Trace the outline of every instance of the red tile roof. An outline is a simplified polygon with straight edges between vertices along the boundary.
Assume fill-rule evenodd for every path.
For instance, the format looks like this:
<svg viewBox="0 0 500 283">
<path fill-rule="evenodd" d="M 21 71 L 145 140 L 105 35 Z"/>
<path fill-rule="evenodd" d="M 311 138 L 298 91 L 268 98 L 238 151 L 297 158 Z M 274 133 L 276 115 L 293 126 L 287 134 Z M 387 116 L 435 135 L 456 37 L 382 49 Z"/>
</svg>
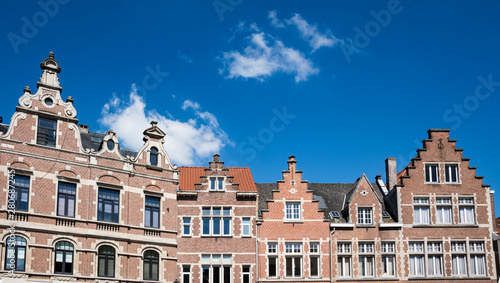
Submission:
<svg viewBox="0 0 500 283">
<path fill-rule="evenodd" d="M 179 167 L 180 171 L 179 182 L 180 190 L 185 191 L 195 191 L 195 183 L 200 183 L 200 176 L 205 176 L 205 169 L 208 169 L 208 167 Z M 234 183 L 239 184 L 239 191 L 244 191 L 257 192 L 257 189 L 253 177 L 249 168 L 235 167 L 228 167 L 224 169 L 229 169 L 228 176 L 234 176 Z"/>
</svg>

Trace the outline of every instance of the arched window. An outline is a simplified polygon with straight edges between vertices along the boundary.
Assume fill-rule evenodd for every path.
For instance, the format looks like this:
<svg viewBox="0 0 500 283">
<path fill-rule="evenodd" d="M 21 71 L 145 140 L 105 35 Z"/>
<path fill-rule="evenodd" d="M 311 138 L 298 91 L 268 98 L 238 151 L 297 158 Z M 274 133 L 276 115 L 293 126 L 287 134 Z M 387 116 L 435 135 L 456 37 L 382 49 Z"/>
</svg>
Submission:
<svg viewBox="0 0 500 283">
<path fill-rule="evenodd" d="M 114 277 L 115 269 L 115 250 L 114 248 L 110 246 L 105 245 L 98 248 L 98 276 L 101 277 Z"/>
<path fill-rule="evenodd" d="M 156 251 L 150 250 L 149 250 L 144 253 L 143 266 L 143 279 L 146 280 L 151 280 L 158 281 L 159 279 L 159 255 Z"/>
<path fill-rule="evenodd" d="M 5 269 L 8 270 L 25 271 L 26 249 L 26 240 L 21 237 L 17 236 L 12 238 L 10 237 L 6 240 L 7 244 L 5 260 Z"/>
<path fill-rule="evenodd" d="M 150 152 L 150 164 L 154 166 L 157 166 L 158 164 L 158 149 L 155 147 L 151 147 Z"/>
<path fill-rule="evenodd" d="M 65 241 L 61 241 L 56 244 L 55 249 L 55 268 L 54 273 L 70 274 L 74 273 L 73 272 L 73 254 L 74 246 L 69 242 Z"/>
</svg>

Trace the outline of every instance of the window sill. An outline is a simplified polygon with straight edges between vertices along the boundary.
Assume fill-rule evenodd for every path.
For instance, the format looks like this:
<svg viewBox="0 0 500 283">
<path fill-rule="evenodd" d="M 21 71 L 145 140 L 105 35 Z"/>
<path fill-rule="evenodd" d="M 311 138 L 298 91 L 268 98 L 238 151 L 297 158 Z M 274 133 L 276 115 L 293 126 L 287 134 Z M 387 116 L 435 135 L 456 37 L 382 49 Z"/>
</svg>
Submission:
<svg viewBox="0 0 500 283">
<path fill-rule="evenodd" d="M 201 238 L 230 238 L 234 236 L 231 235 L 200 235 Z"/>
<path fill-rule="evenodd" d="M 192 235 L 181 235 L 182 238 L 192 238 Z"/>
<path fill-rule="evenodd" d="M 162 172 L 163 170 L 163 168 L 157 166 L 151 165 L 146 165 L 146 168 L 152 170 Z"/>
<path fill-rule="evenodd" d="M 302 220 L 298 220 L 284 219 L 284 223 L 304 223 L 304 221 Z M 289 277 L 292 278 L 300 278 L 298 277 Z"/>
<path fill-rule="evenodd" d="M 359 223 L 355 226 L 358 228 L 376 228 L 376 225 L 374 224 L 359 224 Z"/>
<path fill-rule="evenodd" d="M 414 224 L 413 223 L 412 228 L 477 228 L 480 226 L 477 224 Z"/>
</svg>

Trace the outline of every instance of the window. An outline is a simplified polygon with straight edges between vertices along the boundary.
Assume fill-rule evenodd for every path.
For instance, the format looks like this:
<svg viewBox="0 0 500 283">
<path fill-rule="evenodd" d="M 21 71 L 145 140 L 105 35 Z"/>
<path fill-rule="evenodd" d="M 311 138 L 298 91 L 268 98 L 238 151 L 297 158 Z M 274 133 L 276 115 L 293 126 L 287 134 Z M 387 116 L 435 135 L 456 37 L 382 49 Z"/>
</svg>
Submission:
<svg viewBox="0 0 500 283">
<path fill-rule="evenodd" d="M 143 268 L 143 279 L 145 280 L 149 280 L 158 281 L 159 279 L 159 256 L 158 252 L 150 250 L 149 250 L 144 253 Z"/>
<path fill-rule="evenodd" d="M 435 183 L 439 182 L 439 171 L 438 173 L 439 166 L 436 164 L 427 164 L 429 165 L 425 165 L 425 172 L 426 180 L 424 180 L 428 183 Z"/>
<path fill-rule="evenodd" d="M 386 242 L 381 244 L 382 260 L 382 275 L 385 276 L 396 276 L 396 264 L 395 251 L 395 247 L 394 243 L 388 243 Z"/>
<path fill-rule="evenodd" d="M 224 177 L 210 177 L 210 190 L 216 191 L 217 190 L 224 190 Z"/>
<path fill-rule="evenodd" d="M 190 265 L 183 265 L 182 270 L 182 283 L 190 283 L 190 276 L 191 278 L 190 271 Z"/>
<path fill-rule="evenodd" d="M 456 276 L 467 276 L 467 262 L 466 247 L 466 243 L 464 242 L 452 242 L 451 244 L 452 260 L 452 274 Z"/>
<path fill-rule="evenodd" d="M 448 164 L 446 165 L 445 166 L 445 178 L 447 183 L 457 183 L 459 182 L 458 173 L 458 165 L 456 164 Z"/>
<path fill-rule="evenodd" d="M 25 271 L 26 249 L 26 240 L 21 237 L 17 236 L 14 238 L 10 238 L 12 237 L 7 238 L 6 248 L 5 265 L 5 269 L 8 270 Z"/>
<path fill-rule="evenodd" d="M 15 210 L 20 211 L 28 211 L 29 190 L 30 182 L 30 177 L 18 175 L 14 175 L 14 182 L 9 184 L 13 186 L 13 187 L 15 191 Z M 10 204 L 9 202 L 9 206 L 10 208 Z"/>
<path fill-rule="evenodd" d="M 372 208 L 358 208 L 358 224 L 372 224 Z"/>
<path fill-rule="evenodd" d="M 428 242 L 427 245 L 427 255 L 428 271 L 428 275 L 431 276 L 443 276 L 442 249 L 442 243 L 438 242 Z"/>
<path fill-rule="evenodd" d="M 160 199 L 161 198 L 156 197 L 146 196 L 145 199 L 145 227 L 158 228 L 159 228 L 159 223 L 160 223 L 159 219 Z"/>
<path fill-rule="evenodd" d="M 57 126 L 56 124 L 56 120 L 47 119 L 45 118 L 39 117 L 38 120 L 37 140 L 37 144 L 46 146 L 55 147 L 56 145 L 56 130 Z"/>
<path fill-rule="evenodd" d="M 57 215 L 67 217 L 75 217 L 75 208 L 76 188 L 76 184 L 67 183 L 63 182 L 59 182 L 58 187 L 58 204 Z"/>
<path fill-rule="evenodd" d="M 437 224 L 452 224 L 452 214 L 451 199 L 449 198 L 437 198 L 436 201 L 436 218 Z"/>
<path fill-rule="evenodd" d="M 202 283 L 230 283 L 232 275 L 231 273 L 232 255 L 222 255 L 218 254 L 208 255 L 203 254 L 201 262 L 202 266 Z"/>
<path fill-rule="evenodd" d="M 482 242 L 470 242 L 469 244 L 470 262 L 470 272 L 471 276 L 486 276 L 486 267 L 484 249 L 484 243 Z"/>
<path fill-rule="evenodd" d="M 338 277 L 350 277 L 351 275 L 351 244 L 349 243 L 338 243 L 337 246 L 337 273 Z"/>
<path fill-rule="evenodd" d="M 459 198 L 458 202 L 459 206 L 459 223 L 462 224 L 473 224 L 475 223 L 474 202 L 472 198 Z"/>
<path fill-rule="evenodd" d="M 300 220 L 300 203 L 286 203 L 286 208 L 285 219 L 288 220 Z"/>
<path fill-rule="evenodd" d="M 154 166 L 157 166 L 158 164 L 158 149 L 155 147 L 151 147 L 150 152 L 150 164 Z"/>
<path fill-rule="evenodd" d="M 190 236 L 191 234 L 191 218 L 189 217 L 184 217 L 183 220 L 183 236 Z"/>
<path fill-rule="evenodd" d="M 414 224 L 429 224 L 429 199 L 427 198 L 414 198 Z"/>
<path fill-rule="evenodd" d="M 231 236 L 231 207 L 202 207 L 202 223 L 203 221 L 202 235 L 207 236 Z"/>
<path fill-rule="evenodd" d="M 410 242 L 409 245 L 410 259 L 409 263 L 410 267 L 410 276 L 415 277 L 421 277 L 425 276 L 424 252 L 423 247 L 423 243 L 419 242 Z"/>
<path fill-rule="evenodd" d="M 113 222 L 118 223 L 119 217 L 118 210 L 119 212 L 119 191 L 112 190 L 99 188 L 98 199 L 98 220 L 101 221 Z"/>
<path fill-rule="evenodd" d="M 109 151 L 113 151 L 115 146 L 115 144 L 113 140 L 112 139 L 108 139 L 106 145 L 107 143 L 107 148 Z"/>
<path fill-rule="evenodd" d="M 61 241 L 56 244 L 55 249 L 55 268 L 54 273 L 67 274 L 73 274 L 73 254 L 74 246 L 69 242 L 65 241 Z"/>
<path fill-rule="evenodd" d="M 310 261 L 309 267 L 310 273 L 310 277 L 319 277 L 320 275 L 320 247 L 319 243 L 310 243 L 309 252 L 310 256 L 309 257 L 309 263 Z"/>
<path fill-rule="evenodd" d="M 277 277 L 278 273 L 277 274 L 278 265 L 278 261 L 277 244 L 275 243 L 269 243 L 268 246 L 267 250 L 268 256 L 268 277 Z"/>
<path fill-rule="evenodd" d="M 104 245 L 98 248 L 98 276 L 101 277 L 114 277 L 115 269 L 115 249 L 110 246 Z"/>
<path fill-rule="evenodd" d="M 250 271 L 250 266 L 246 265 L 242 266 L 242 283 L 249 283 L 251 282 Z"/>
<path fill-rule="evenodd" d="M 302 277 L 302 244 L 298 243 L 294 243 L 292 244 L 285 244 L 285 268 L 286 272 L 285 277 Z"/>
<path fill-rule="evenodd" d="M 250 236 L 250 218 L 242 218 L 242 236 Z"/>
<path fill-rule="evenodd" d="M 358 249 L 359 255 L 359 276 L 363 277 L 367 277 L 374 276 L 374 248 L 373 243 L 359 243 L 359 251 Z"/>
</svg>

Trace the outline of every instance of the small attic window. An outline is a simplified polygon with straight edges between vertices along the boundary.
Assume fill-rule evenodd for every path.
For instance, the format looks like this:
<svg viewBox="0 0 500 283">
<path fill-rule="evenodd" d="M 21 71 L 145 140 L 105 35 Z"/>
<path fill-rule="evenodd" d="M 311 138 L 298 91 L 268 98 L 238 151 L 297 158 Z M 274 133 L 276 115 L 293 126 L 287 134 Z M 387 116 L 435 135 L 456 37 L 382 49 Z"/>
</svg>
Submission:
<svg viewBox="0 0 500 283">
<path fill-rule="evenodd" d="M 153 166 L 157 166 L 158 164 L 158 149 L 155 147 L 151 147 L 150 152 L 150 164 Z"/>
<path fill-rule="evenodd" d="M 339 212 L 337 211 L 331 211 L 330 210 L 329 215 L 331 219 L 339 218 L 341 217 Z"/>
<path fill-rule="evenodd" d="M 95 136 L 91 136 L 91 141 L 93 142 L 100 143 L 101 141 L 101 139 L 100 138 Z"/>
<path fill-rule="evenodd" d="M 110 139 L 110 140 L 107 141 L 107 147 L 109 151 L 113 151 L 115 147 L 115 145 L 114 141 Z"/>
<path fill-rule="evenodd" d="M 390 219 L 391 218 L 390 214 L 386 211 L 383 211 L 382 213 L 382 217 L 385 219 Z"/>
</svg>

